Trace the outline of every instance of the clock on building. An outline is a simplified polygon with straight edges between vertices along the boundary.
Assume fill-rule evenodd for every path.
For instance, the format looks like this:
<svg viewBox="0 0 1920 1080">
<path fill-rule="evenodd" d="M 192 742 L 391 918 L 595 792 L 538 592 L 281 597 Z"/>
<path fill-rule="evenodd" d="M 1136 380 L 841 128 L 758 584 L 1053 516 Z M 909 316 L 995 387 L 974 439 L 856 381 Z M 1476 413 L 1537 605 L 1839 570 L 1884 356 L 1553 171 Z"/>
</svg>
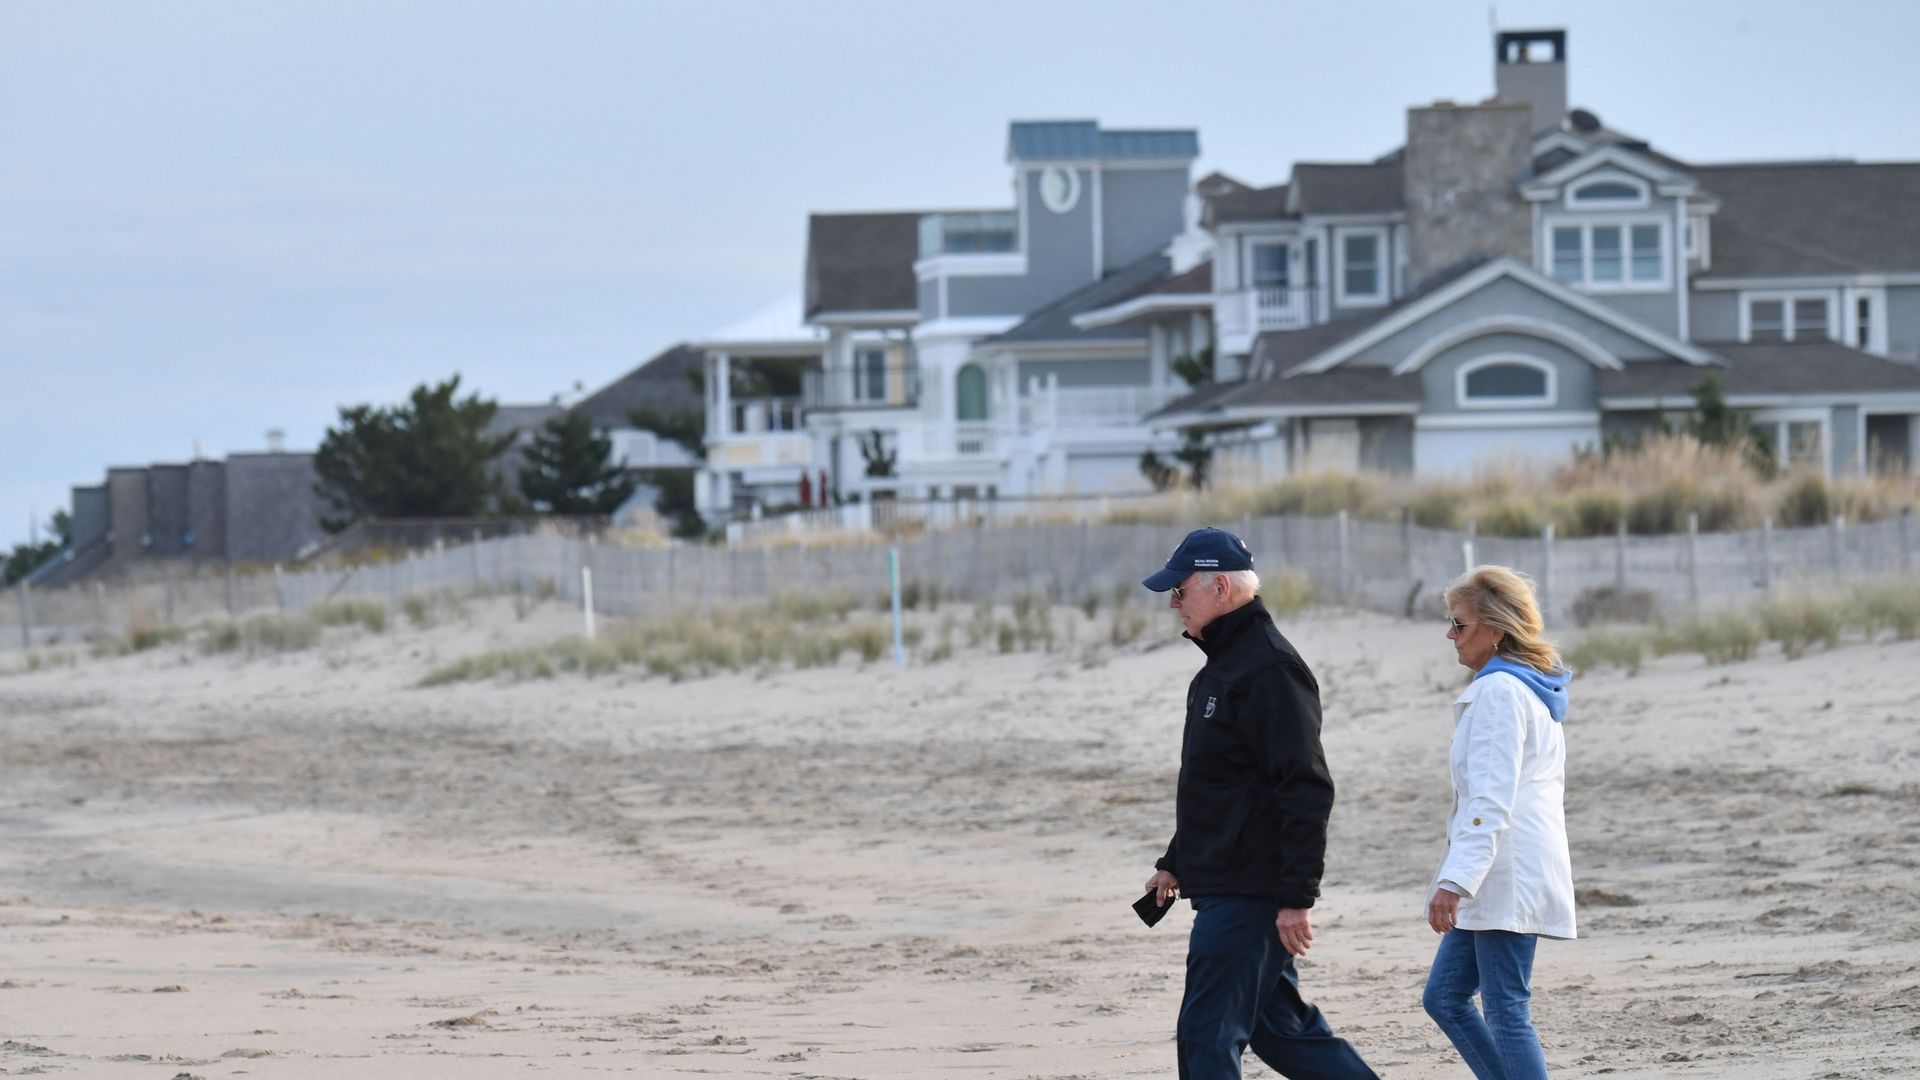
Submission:
<svg viewBox="0 0 1920 1080">
<path fill-rule="evenodd" d="M 1076 205 L 1080 186 L 1078 172 L 1060 167 L 1049 167 L 1041 173 L 1039 186 L 1042 200 L 1047 209 L 1057 214 L 1067 213 Z"/>
</svg>

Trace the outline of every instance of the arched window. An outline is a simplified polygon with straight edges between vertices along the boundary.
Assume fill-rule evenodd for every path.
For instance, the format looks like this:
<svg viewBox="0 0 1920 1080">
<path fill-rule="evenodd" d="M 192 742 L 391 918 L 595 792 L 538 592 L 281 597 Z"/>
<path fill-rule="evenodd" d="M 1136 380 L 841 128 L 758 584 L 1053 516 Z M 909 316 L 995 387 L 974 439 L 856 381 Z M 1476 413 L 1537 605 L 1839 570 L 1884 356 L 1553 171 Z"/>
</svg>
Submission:
<svg viewBox="0 0 1920 1080">
<path fill-rule="evenodd" d="M 1636 182 L 1621 178 L 1604 178 L 1591 180 L 1570 189 L 1568 200 L 1571 205 L 1582 206 L 1634 206 L 1643 205 L 1648 197 L 1647 189 Z"/>
<path fill-rule="evenodd" d="M 1508 354 L 1480 358 L 1458 368 L 1457 383 L 1458 403 L 1461 408 L 1508 408 L 1552 406 L 1557 396 L 1555 371 L 1552 365 L 1537 358 Z"/>
<path fill-rule="evenodd" d="M 957 404 L 956 419 L 962 422 L 988 420 L 988 403 L 986 378 L 982 369 L 976 364 L 969 363 L 958 371 L 956 400 Z"/>
</svg>

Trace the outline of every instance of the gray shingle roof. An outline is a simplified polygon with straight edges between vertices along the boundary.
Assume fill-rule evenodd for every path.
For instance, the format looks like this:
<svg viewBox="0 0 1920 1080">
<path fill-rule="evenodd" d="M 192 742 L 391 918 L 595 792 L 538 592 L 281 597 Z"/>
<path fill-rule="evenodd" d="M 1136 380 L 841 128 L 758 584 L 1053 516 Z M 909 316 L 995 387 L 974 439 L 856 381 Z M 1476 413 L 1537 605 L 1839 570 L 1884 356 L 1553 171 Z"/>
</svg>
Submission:
<svg viewBox="0 0 1920 1080">
<path fill-rule="evenodd" d="M 1689 171 L 1721 204 L 1711 223 L 1711 277 L 1784 276 L 1823 273 L 1920 271 L 1920 163 L 1872 164 L 1838 163 L 1785 163 L 1691 167 Z"/>
<path fill-rule="evenodd" d="M 916 310 L 918 306 L 917 287 L 912 267 L 918 255 L 920 211 L 918 212 L 810 214 L 806 261 L 804 315 L 810 319 L 823 312 Z"/>
<path fill-rule="evenodd" d="M 1404 184 L 1402 164 L 1398 161 L 1384 163 L 1362 164 L 1301 163 L 1294 166 L 1292 178 L 1296 208 L 1300 214 L 1336 214 L 1390 212 L 1404 209 Z"/>
<path fill-rule="evenodd" d="M 1379 367 L 1342 367 L 1323 373 L 1280 378 L 1244 380 L 1202 387 L 1158 411 L 1154 416 L 1164 416 L 1216 412 L 1244 408 L 1355 406 L 1388 404 L 1416 405 L 1423 400 L 1423 387 L 1418 374 L 1395 375 L 1390 369 Z"/>
<path fill-rule="evenodd" d="M 1630 362 L 1621 370 L 1596 371 L 1597 387 L 1601 398 L 1686 397 L 1709 373 L 1718 375 L 1727 396 L 1920 392 L 1920 366 L 1884 359 L 1835 342 L 1780 343 L 1702 344 L 1704 348 L 1727 361 L 1728 366 L 1708 369 L 1677 362 L 1655 361 Z"/>
<path fill-rule="evenodd" d="M 1074 316 L 1118 303 L 1167 278 L 1171 262 L 1166 256 L 1154 255 L 1139 260 L 1035 310 L 1012 329 L 987 340 L 996 343 L 1142 339 L 1146 333 L 1138 325 L 1126 324 L 1082 330 L 1072 324 Z"/>
<path fill-rule="evenodd" d="M 1191 129 L 1147 130 L 1101 130 L 1096 121 L 1016 121 L 1010 125 L 1008 155 L 1013 160 L 1106 160 L 1197 157 L 1199 153 L 1197 132 Z"/>
<path fill-rule="evenodd" d="M 1260 221 L 1281 219 L 1287 217 L 1288 186 L 1283 184 L 1264 188 L 1232 190 L 1207 198 L 1207 213 L 1211 223 L 1218 224 L 1236 221 Z"/>
<path fill-rule="evenodd" d="M 570 411 L 588 416 L 597 429 L 630 427 L 629 411 L 642 406 L 664 413 L 703 410 L 704 402 L 689 378 L 689 373 L 699 370 L 704 362 L 701 352 L 687 344 L 673 346 L 574 405 Z"/>
</svg>

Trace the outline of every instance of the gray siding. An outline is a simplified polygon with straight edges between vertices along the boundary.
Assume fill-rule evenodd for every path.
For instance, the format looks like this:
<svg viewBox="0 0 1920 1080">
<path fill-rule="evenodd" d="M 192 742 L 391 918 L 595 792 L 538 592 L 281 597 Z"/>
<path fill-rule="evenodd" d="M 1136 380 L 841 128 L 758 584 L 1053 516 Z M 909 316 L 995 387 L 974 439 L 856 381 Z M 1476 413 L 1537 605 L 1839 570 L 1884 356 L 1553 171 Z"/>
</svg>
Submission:
<svg viewBox="0 0 1920 1080">
<path fill-rule="evenodd" d="M 109 530 L 109 511 L 108 492 L 105 485 L 84 487 L 75 486 L 72 490 L 71 528 L 72 546 L 76 551 L 106 537 Z"/>
<path fill-rule="evenodd" d="M 1468 362 L 1497 353 L 1516 353 L 1551 363 L 1556 373 L 1557 402 L 1542 411 L 1589 411 L 1595 407 L 1595 387 L 1592 364 L 1556 343 L 1520 334 L 1499 333 L 1476 338 L 1446 350 L 1428 362 L 1420 371 L 1426 398 L 1422 410 L 1427 413 L 1459 413 L 1456 390 L 1456 378 L 1459 368 Z M 1527 410 L 1491 410 L 1466 410 L 1481 415 L 1508 412 L 1521 413 Z"/>
<path fill-rule="evenodd" d="M 1397 474 L 1410 474 L 1413 470 L 1414 427 L 1412 417 L 1400 416 L 1359 417 L 1361 446 L 1360 465 L 1365 469 Z"/>
<path fill-rule="evenodd" d="M 1654 358 L 1659 355 L 1653 347 L 1512 279 L 1502 278 L 1372 345 L 1345 363 L 1357 366 L 1393 366 L 1422 344 L 1447 331 L 1478 320 L 1495 316 L 1524 316 L 1556 324 L 1581 335 L 1621 360 Z"/>
<path fill-rule="evenodd" d="M 1041 293 L 1036 290 L 1030 277 L 978 277 L 954 276 L 947 279 L 947 317 L 958 318 L 976 316 L 1022 316 L 1069 290 L 1063 289 L 1053 293 Z"/>
<path fill-rule="evenodd" d="M 232 560 L 260 562 L 290 560 L 308 545 L 318 542 L 326 536 L 319 523 L 322 502 L 314 492 L 313 456 L 306 454 L 236 454 L 226 462 L 227 552 Z"/>
<path fill-rule="evenodd" d="M 197 461 L 188 467 L 188 525 L 191 535 L 190 552 L 203 557 L 221 557 L 225 556 L 225 464 L 217 461 Z"/>
<path fill-rule="evenodd" d="M 1890 287 L 1886 289 L 1889 355 L 1904 359 L 1920 358 L 1920 287 Z"/>
<path fill-rule="evenodd" d="M 1076 168 L 1081 194 L 1071 210 L 1061 215 L 1047 209 L 1039 192 L 1040 169 L 1021 170 L 1026 224 L 1027 286 L 1019 306 L 1005 310 L 1011 314 L 1023 314 L 1097 278 L 1094 262 L 1093 172 L 1088 168 Z"/>
<path fill-rule="evenodd" d="M 188 470 L 186 465 L 155 465 L 148 469 L 148 507 L 147 530 L 150 540 L 147 551 L 155 555 L 178 555 L 188 552 L 187 537 L 189 530 L 188 497 Z"/>
<path fill-rule="evenodd" d="M 1049 375 L 1056 375 L 1061 388 L 1079 388 L 1148 385 L 1150 372 L 1149 359 L 1142 357 L 1137 359 L 1115 359 L 1048 361 L 1022 361 L 1018 364 L 1020 393 L 1025 393 L 1031 379 L 1037 377 L 1044 383 Z"/>
<path fill-rule="evenodd" d="M 1832 447 L 1831 464 L 1835 474 L 1856 472 L 1860 467 L 1863 448 L 1859 444 L 1860 409 L 1855 405 L 1842 405 L 1833 407 L 1831 423 Z"/>
<path fill-rule="evenodd" d="M 1734 342 L 1738 340 L 1738 294 L 1728 291 L 1693 291 L 1689 298 L 1690 340 L 1698 342 Z"/>
<path fill-rule="evenodd" d="M 917 283 L 920 322 L 932 322 L 942 316 L 939 307 L 939 283 L 936 278 Z"/>
<path fill-rule="evenodd" d="M 1603 441 L 1629 443 L 1636 442 L 1658 432 L 1666 418 L 1662 413 L 1656 410 L 1604 412 L 1601 418 L 1601 432 Z"/>
<path fill-rule="evenodd" d="M 143 541 L 148 515 L 148 486 L 145 468 L 113 468 L 108 470 L 106 486 L 108 494 L 108 515 L 114 558 L 130 558 L 140 556 L 144 551 Z"/>
<path fill-rule="evenodd" d="M 1678 324 L 1677 296 L 1671 292 L 1655 293 L 1596 293 L 1586 294 L 1591 299 L 1622 313 L 1651 328 L 1673 337 L 1682 336 Z"/>
<path fill-rule="evenodd" d="M 1110 272 L 1161 250 L 1184 227 L 1184 199 L 1189 186 L 1187 169 L 1181 168 L 1161 169 L 1108 169 L 1100 172 L 1103 268 Z"/>
</svg>

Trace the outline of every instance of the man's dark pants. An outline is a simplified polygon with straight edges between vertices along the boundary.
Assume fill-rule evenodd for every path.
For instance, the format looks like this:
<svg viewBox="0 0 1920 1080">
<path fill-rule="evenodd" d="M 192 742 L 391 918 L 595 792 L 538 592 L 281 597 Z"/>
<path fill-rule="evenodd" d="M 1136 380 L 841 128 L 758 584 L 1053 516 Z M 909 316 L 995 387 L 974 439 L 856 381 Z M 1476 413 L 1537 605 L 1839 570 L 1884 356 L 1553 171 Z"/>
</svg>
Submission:
<svg viewBox="0 0 1920 1080">
<path fill-rule="evenodd" d="M 1347 1042 L 1334 1036 L 1321 1012 L 1301 999 L 1293 960 L 1281 944 L 1274 924 L 1280 906 L 1276 900 L 1254 897 L 1201 897 L 1191 900 L 1195 913 L 1187 961 L 1186 987 L 1177 1030 L 1180 1080 L 1228 1080 L 1241 1076 L 1241 1054 L 1250 1045 L 1261 1061 L 1290 1080 L 1378 1080 L 1376 1075 Z"/>
</svg>

